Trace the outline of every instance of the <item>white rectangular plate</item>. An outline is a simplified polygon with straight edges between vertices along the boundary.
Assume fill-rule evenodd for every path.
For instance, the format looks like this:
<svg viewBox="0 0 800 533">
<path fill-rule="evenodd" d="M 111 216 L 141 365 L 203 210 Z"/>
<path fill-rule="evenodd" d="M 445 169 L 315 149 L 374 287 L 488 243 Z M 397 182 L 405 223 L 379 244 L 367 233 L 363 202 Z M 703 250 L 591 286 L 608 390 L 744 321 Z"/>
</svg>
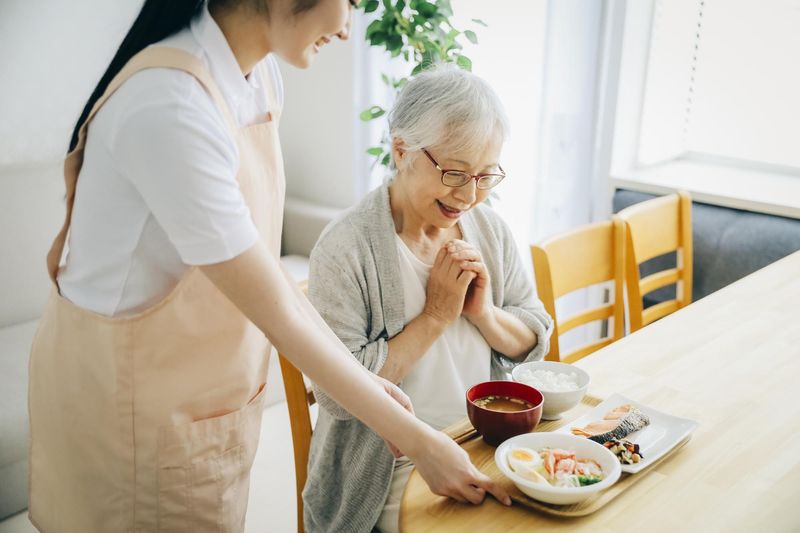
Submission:
<svg viewBox="0 0 800 533">
<path fill-rule="evenodd" d="M 621 405 L 630 404 L 638 408 L 650 418 L 650 424 L 641 430 L 631 433 L 625 438 L 631 442 L 638 444 L 643 458 L 639 463 L 630 465 L 622 464 L 622 472 L 636 473 L 646 468 L 693 432 L 700 425 L 696 421 L 667 414 L 627 398 L 619 394 L 614 394 L 599 404 L 581 417 L 558 429 L 555 433 L 562 433 L 571 434 L 571 427 L 582 427 L 592 422 L 601 420 L 606 413 Z"/>
</svg>

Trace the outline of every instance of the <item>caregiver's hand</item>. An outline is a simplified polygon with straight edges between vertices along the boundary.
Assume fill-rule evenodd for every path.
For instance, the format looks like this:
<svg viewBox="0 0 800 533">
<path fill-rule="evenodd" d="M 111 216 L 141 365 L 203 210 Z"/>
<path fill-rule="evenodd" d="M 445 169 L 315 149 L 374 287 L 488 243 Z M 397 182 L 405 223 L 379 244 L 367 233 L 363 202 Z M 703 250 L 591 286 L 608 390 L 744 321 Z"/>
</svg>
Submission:
<svg viewBox="0 0 800 533">
<path fill-rule="evenodd" d="M 470 461 L 467 453 L 445 434 L 431 429 L 429 435 L 414 452 L 409 456 L 433 493 L 449 497 L 461 502 L 469 502 L 473 504 L 478 504 L 482 502 L 487 491 L 493 495 L 496 499 L 505 505 L 511 505 L 510 497 L 504 489 L 478 470 Z"/>
<path fill-rule="evenodd" d="M 384 390 L 388 394 L 404 408 L 412 414 L 414 414 L 414 411 L 412 403 L 409 397 L 397 386 L 389 381 L 370 372 L 368 372 L 371 378 L 379 384 Z M 385 438 L 384 441 L 389 449 L 396 458 L 402 457 L 404 454 L 399 448 Z"/>
<path fill-rule="evenodd" d="M 458 319 L 462 312 L 466 293 L 471 282 L 477 275 L 474 271 L 463 270 L 455 259 L 449 254 L 446 245 L 440 249 L 431 270 L 426 292 L 426 301 L 423 313 L 447 325 Z"/>
<path fill-rule="evenodd" d="M 453 240 L 446 245 L 448 256 L 464 271 L 474 272 L 476 276 L 469 286 L 465 296 L 462 314 L 476 325 L 490 318 L 494 310 L 494 306 L 491 293 L 491 280 L 486 266 L 483 262 L 481 254 L 475 246 L 463 240 Z"/>
</svg>

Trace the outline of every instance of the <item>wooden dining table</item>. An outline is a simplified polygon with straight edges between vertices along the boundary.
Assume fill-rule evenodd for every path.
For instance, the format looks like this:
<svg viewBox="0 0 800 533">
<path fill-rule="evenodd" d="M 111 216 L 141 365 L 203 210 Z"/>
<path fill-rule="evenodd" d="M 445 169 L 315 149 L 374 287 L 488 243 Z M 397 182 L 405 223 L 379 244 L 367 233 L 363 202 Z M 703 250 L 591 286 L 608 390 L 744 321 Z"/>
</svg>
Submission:
<svg viewBox="0 0 800 533">
<path fill-rule="evenodd" d="M 662 412 L 698 421 L 699 425 L 686 445 L 656 465 L 632 475 L 642 477 L 606 505 L 586 516 L 573 518 L 555 517 L 516 503 L 508 508 L 488 496 L 480 506 L 463 504 L 432 494 L 417 471 L 412 472 L 401 503 L 400 528 L 405 533 L 438 531 L 501 532 L 562 530 L 579 531 L 738 531 L 757 532 L 800 531 L 800 252 L 796 252 L 574 363 L 592 377 L 587 395 L 600 399 L 618 393 Z M 494 451 L 481 441 L 481 446 L 471 446 L 470 455 L 477 464 Z M 571 411 L 564 414 L 563 425 L 579 416 Z"/>
</svg>

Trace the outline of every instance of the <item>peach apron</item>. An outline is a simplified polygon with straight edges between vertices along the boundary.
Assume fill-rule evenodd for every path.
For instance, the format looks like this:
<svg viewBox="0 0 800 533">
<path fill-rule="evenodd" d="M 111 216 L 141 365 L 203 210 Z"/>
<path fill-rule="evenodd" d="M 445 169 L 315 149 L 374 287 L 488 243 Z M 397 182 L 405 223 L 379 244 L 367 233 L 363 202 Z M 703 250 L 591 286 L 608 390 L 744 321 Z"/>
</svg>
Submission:
<svg viewBox="0 0 800 533">
<path fill-rule="evenodd" d="M 184 70 L 196 78 L 215 101 L 237 141 L 241 163 L 237 179 L 256 226 L 271 252 L 279 254 L 285 184 L 277 127 L 279 110 L 266 69 L 262 69 L 271 111 L 265 122 L 239 129 L 220 92 L 201 61 L 189 53 L 173 48 L 151 46 L 132 58 L 100 98 L 81 129 L 78 145 L 65 161 L 67 216 L 48 256 L 48 271 L 55 284 L 35 338 L 30 361 L 29 402 L 31 432 L 29 516 L 39 530 L 64 532 L 213 531 L 243 531 L 248 496 L 249 474 L 259 438 L 268 359 L 271 348 L 264 336 L 196 267 L 191 267 L 165 300 L 134 316 L 110 318 L 81 309 L 59 295 L 56 278 L 68 230 L 88 127 L 96 112 L 121 84 L 139 70 L 160 67 Z"/>
</svg>

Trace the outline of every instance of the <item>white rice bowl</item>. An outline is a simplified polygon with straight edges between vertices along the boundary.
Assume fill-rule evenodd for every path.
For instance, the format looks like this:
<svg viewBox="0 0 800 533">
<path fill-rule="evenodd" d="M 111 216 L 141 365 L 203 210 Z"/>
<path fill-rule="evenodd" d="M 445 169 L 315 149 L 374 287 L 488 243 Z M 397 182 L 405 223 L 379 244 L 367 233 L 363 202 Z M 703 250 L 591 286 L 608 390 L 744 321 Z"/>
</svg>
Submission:
<svg viewBox="0 0 800 533">
<path fill-rule="evenodd" d="M 550 361 L 535 361 L 517 365 L 512 371 L 512 380 L 534 387 L 543 394 L 544 400 L 542 418 L 546 420 L 556 420 L 560 418 L 562 413 L 576 406 L 586 394 L 590 380 L 589 374 L 580 368 L 569 364 Z M 571 390 L 556 390 L 558 389 L 573 389 Z"/>
</svg>

